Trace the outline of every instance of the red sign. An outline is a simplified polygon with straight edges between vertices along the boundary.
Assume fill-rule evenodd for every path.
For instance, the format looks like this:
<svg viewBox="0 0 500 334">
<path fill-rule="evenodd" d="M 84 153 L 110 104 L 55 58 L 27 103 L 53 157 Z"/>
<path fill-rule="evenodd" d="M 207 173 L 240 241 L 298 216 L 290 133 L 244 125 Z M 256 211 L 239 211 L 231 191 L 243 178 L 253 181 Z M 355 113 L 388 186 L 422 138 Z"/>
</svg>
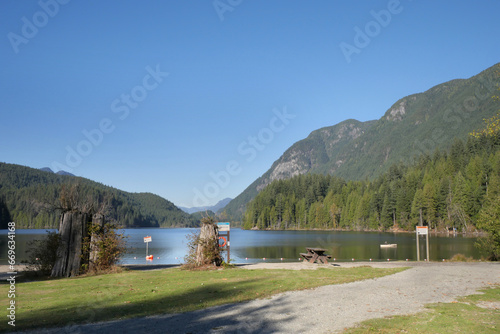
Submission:
<svg viewBox="0 0 500 334">
<path fill-rule="evenodd" d="M 146 236 L 148 237 L 144 237 L 144 242 L 147 243 L 152 241 L 152 237 L 150 236 Z"/>
</svg>

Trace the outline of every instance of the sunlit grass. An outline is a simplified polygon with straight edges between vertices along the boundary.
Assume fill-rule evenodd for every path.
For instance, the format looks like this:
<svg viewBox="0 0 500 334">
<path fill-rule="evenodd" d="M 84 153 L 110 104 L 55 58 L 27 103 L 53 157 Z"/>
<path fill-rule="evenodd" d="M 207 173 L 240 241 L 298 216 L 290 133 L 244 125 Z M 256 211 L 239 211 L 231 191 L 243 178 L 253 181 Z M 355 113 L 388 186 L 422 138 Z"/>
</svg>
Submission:
<svg viewBox="0 0 500 334">
<path fill-rule="evenodd" d="M 241 302 L 259 298 L 265 298 L 281 292 L 313 288 L 323 285 L 338 284 L 384 276 L 402 271 L 405 268 L 390 268 L 382 269 L 367 267 L 291 271 L 289 270 L 257 270 L 233 269 L 206 271 L 185 271 L 178 269 L 171 269 L 148 271 L 128 271 L 120 273 L 104 275 L 23 283 L 16 283 L 16 330 L 32 328 L 48 327 L 152 315 L 156 314 L 186 312 L 218 305 Z M 8 305 L 7 285 L 0 285 L 0 305 Z M 13 329 L 4 320 L 0 325 L 2 331 Z"/>
</svg>

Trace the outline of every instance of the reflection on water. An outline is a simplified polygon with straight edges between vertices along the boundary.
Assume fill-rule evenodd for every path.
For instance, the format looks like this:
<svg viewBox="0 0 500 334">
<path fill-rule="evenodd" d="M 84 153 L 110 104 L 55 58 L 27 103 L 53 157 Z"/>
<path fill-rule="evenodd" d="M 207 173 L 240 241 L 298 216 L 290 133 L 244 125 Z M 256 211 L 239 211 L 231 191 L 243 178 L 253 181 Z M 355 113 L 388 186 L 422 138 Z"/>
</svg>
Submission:
<svg viewBox="0 0 500 334">
<path fill-rule="evenodd" d="M 402 233 L 398 234 L 388 233 L 366 232 L 310 231 L 249 231 L 238 229 L 231 229 L 231 259 L 238 263 L 247 263 L 262 262 L 265 257 L 267 262 L 294 261 L 299 261 L 299 253 L 305 252 L 305 247 L 317 247 L 327 249 L 327 253 L 338 261 L 367 260 L 379 261 L 396 260 L 416 260 L 416 236 L 412 233 Z M 174 229 L 150 229 L 126 229 L 128 253 L 120 260 L 125 264 L 145 264 L 146 246 L 144 242 L 144 236 L 151 236 L 153 241 L 148 244 L 148 254 L 154 256 L 153 264 L 176 264 L 183 263 L 187 250 L 187 235 L 197 230 L 184 228 Z M 430 259 L 439 261 L 450 258 L 457 253 L 478 259 L 482 256 L 479 251 L 474 245 L 477 239 L 459 236 L 453 237 L 441 237 L 430 235 Z M 21 260 L 26 259 L 27 243 L 32 240 L 43 237 L 47 230 L 16 230 L 16 257 L 18 264 Z M 7 231 L 3 229 L 0 233 L 0 264 L 7 264 Z M 420 259 L 426 259 L 425 237 L 420 236 Z M 380 244 L 397 244 L 397 248 L 381 248 Z"/>
</svg>

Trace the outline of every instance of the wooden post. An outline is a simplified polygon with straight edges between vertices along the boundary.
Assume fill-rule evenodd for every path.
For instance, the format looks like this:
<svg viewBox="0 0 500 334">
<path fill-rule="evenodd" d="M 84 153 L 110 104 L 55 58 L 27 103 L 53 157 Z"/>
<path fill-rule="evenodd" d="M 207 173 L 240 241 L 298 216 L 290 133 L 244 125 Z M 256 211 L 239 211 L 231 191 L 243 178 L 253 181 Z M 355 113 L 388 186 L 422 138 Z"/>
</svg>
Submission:
<svg viewBox="0 0 500 334">
<path fill-rule="evenodd" d="M 230 261 L 230 231 L 227 231 L 227 239 L 228 237 L 227 244 L 227 255 L 228 257 L 227 262 L 229 265 Z"/>
<path fill-rule="evenodd" d="M 427 262 L 431 261 L 430 260 L 429 251 L 429 233 L 427 233 L 426 236 L 426 246 Z"/>
<path fill-rule="evenodd" d="M 420 257 L 419 244 L 419 235 L 417 230 L 416 235 L 416 240 L 417 256 L 417 261 L 420 261 Z"/>
<path fill-rule="evenodd" d="M 429 253 L 429 234 L 428 227 L 426 226 L 417 226 L 416 229 L 416 233 L 417 253 L 417 261 L 420 261 L 420 257 L 419 240 L 419 235 L 423 234 L 426 235 L 426 258 L 428 262 L 430 260 Z"/>
<path fill-rule="evenodd" d="M 230 263 L 230 223 L 228 222 L 220 222 L 218 223 L 217 224 L 219 233 L 221 232 L 225 232 L 224 236 L 227 238 L 226 242 L 227 258 L 227 263 Z"/>
</svg>

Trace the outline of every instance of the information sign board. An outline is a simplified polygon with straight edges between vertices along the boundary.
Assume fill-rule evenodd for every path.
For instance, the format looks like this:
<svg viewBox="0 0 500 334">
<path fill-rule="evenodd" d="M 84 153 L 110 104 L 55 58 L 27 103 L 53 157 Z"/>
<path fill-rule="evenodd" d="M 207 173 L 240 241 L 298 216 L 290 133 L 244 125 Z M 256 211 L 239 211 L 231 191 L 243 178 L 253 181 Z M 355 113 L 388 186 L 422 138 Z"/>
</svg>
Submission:
<svg viewBox="0 0 500 334">
<path fill-rule="evenodd" d="M 228 222 L 221 222 L 217 223 L 217 224 L 219 232 L 231 231 L 230 230 L 230 223 Z"/>
<path fill-rule="evenodd" d="M 418 235 L 428 235 L 428 226 L 417 226 L 416 229 Z"/>
</svg>

